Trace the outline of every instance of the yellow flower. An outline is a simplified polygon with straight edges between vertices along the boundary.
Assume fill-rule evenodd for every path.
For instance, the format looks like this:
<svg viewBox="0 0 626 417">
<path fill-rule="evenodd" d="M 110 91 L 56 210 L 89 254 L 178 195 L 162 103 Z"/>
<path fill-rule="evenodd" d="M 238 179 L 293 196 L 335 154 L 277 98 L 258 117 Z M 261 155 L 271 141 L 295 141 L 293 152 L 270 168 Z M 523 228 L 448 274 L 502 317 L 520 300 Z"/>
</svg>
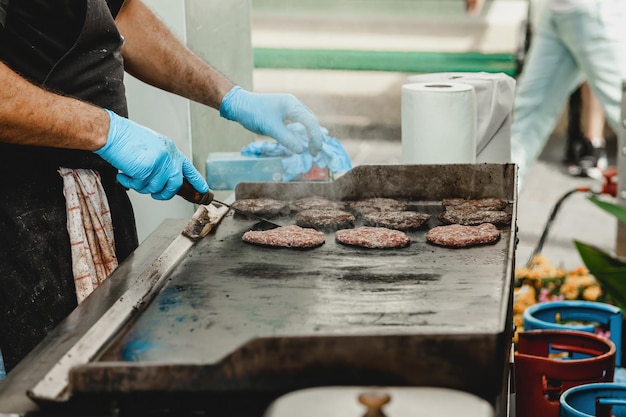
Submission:
<svg viewBox="0 0 626 417">
<path fill-rule="evenodd" d="M 591 285 L 583 290 L 583 294 L 582 294 L 584 299 L 590 301 L 597 301 L 601 295 L 602 291 L 599 285 Z"/>
<path fill-rule="evenodd" d="M 533 258 L 528 267 L 516 268 L 515 273 L 516 278 L 523 280 L 532 281 L 532 285 L 538 288 L 542 286 L 541 280 L 548 278 L 558 278 L 565 277 L 566 273 L 562 268 L 557 268 L 552 265 L 544 255 L 538 254 Z"/>
<path fill-rule="evenodd" d="M 574 300 L 578 298 L 579 294 L 578 286 L 574 284 L 571 282 L 565 282 L 561 285 L 560 290 L 560 292 L 565 298 L 566 299 L 570 300 Z"/>
<path fill-rule="evenodd" d="M 573 285 L 576 285 L 580 287 L 587 287 L 593 285 L 597 285 L 597 282 L 593 276 L 587 274 L 585 275 L 568 275 L 566 278 L 565 282 L 569 282 Z"/>
<path fill-rule="evenodd" d="M 514 290 L 514 299 L 513 310 L 514 314 L 521 314 L 527 307 L 536 303 L 536 292 L 534 288 L 528 285 L 524 285 Z"/>
</svg>

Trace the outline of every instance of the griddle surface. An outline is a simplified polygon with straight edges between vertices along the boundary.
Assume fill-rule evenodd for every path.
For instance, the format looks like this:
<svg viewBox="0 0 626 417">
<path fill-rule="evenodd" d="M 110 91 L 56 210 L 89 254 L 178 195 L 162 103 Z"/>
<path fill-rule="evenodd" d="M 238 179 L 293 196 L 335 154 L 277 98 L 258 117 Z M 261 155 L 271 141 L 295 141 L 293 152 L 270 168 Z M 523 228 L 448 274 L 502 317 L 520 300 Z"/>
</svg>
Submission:
<svg viewBox="0 0 626 417">
<path fill-rule="evenodd" d="M 335 242 L 333 233 L 326 233 L 326 242 L 322 247 L 306 250 L 266 248 L 243 243 L 241 237 L 255 222 L 229 216 L 218 227 L 215 233 L 198 243 L 171 276 L 170 281 L 136 323 L 124 340 L 123 360 L 215 363 L 252 339 L 267 337 L 294 337 L 327 335 L 364 336 L 427 334 L 497 334 L 503 331 L 502 304 L 508 301 L 504 291 L 510 231 L 503 230 L 501 239 L 496 244 L 462 249 L 441 248 L 425 242 L 426 229 L 409 234 L 413 240 L 409 247 L 400 249 L 368 249 L 345 246 Z"/>
</svg>

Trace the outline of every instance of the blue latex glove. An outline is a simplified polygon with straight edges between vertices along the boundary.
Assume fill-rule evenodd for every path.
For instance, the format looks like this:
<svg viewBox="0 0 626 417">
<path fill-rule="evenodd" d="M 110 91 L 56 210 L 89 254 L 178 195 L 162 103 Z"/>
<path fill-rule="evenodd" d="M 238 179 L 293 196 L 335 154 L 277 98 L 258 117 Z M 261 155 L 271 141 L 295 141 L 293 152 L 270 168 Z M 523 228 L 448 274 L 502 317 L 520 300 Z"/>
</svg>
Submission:
<svg viewBox="0 0 626 417">
<path fill-rule="evenodd" d="M 95 152 L 120 171 L 117 176 L 118 180 L 123 186 L 144 194 L 151 194 L 154 199 L 161 200 L 167 200 L 173 197 L 182 185 L 183 177 L 187 178 L 190 184 L 199 192 L 206 192 L 209 188 L 207 183 L 191 162 L 175 145 L 171 139 L 105 109 L 110 116 L 110 126 L 106 144 Z"/>
<path fill-rule="evenodd" d="M 288 94 L 269 94 L 251 93 L 236 85 L 223 99 L 220 108 L 220 115 L 229 120 L 238 122 L 247 129 L 255 133 L 271 137 L 294 153 L 301 154 L 307 150 L 307 146 L 300 141 L 291 131 L 286 128 L 285 122 L 289 121 L 301 123 L 305 128 L 308 141 L 308 150 L 311 155 L 316 156 L 322 148 L 323 141 L 320 126 L 313 112 L 292 95 Z"/>
<path fill-rule="evenodd" d="M 277 142 L 254 142 L 243 148 L 240 154 L 248 156 L 282 156 L 283 176 L 283 181 L 291 181 L 303 174 L 309 172 L 314 164 L 321 168 L 327 168 L 334 174 L 344 173 L 350 170 L 352 166 L 348 153 L 338 139 L 328 136 L 328 130 L 322 127 L 321 129 L 323 136 L 323 144 L 321 152 L 314 157 L 307 153 L 301 154 L 295 154 Z M 286 126 L 290 132 L 294 133 L 301 142 L 306 143 L 307 138 L 305 127 L 298 123 L 292 123 Z"/>
</svg>

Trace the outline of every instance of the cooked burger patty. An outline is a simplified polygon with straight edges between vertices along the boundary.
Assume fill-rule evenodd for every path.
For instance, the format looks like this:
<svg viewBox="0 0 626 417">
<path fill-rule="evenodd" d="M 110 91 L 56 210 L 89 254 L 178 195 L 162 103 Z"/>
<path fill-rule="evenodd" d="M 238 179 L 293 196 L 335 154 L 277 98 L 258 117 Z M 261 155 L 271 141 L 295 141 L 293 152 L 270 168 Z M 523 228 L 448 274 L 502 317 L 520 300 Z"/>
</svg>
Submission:
<svg viewBox="0 0 626 417">
<path fill-rule="evenodd" d="M 508 203 L 504 200 L 496 198 L 471 199 L 455 198 L 451 198 L 449 199 L 443 199 L 442 204 L 446 209 L 454 208 L 459 209 L 491 210 L 496 211 L 503 210 L 507 207 Z"/>
<path fill-rule="evenodd" d="M 407 203 L 402 201 L 390 198 L 370 198 L 366 199 L 351 201 L 347 203 L 347 207 L 352 211 L 360 215 L 367 213 L 374 212 L 399 211 L 403 211 L 407 209 Z"/>
<path fill-rule="evenodd" d="M 504 211 L 499 211 L 485 210 L 463 207 L 459 208 L 455 207 L 447 209 L 439 215 L 440 220 L 446 223 L 476 226 L 485 223 L 492 223 L 498 225 L 507 225 L 511 223 L 512 219 L 512 215 Z"/>
<path fill-rule="evenodd" d="M 291 212 L 299 212 L 304 210 L 319 209 L 335 209 L 340 210 L 344 208 L 345 204 L 341 202 L 337 202 L 329 200 L 325 198 L 317 196 L 310 197 L 306 197 L 295 200 L 290 202 L 289 205 Z"/>
<path fill-rule="evenodd" d="M 412 239 L 402 231 L 379 227 L 362 226 L 354 229 L 347 229 L 339 230 L 335 233 L 336 241 L 342 244 L 370 248 L 400 248 L 408 246 Z"/>
<path fill-rule="evenodd" d="M 289 213 L 288 202 L 269 198 L 257 198 L 253 199 L 245 199 L 237 200 L 231 204 L 231 207 L 241 212 L 251 214 L 262 217 L 275 217 L 281 215 L 285 215 Z"/>
<path fill-rule="evenodd" d="M 249 231 L 243 234 L 242 241 L 253 244 L 271 247 L 296 248 L 312 248 L 320 246 L 325 243 L 325 238 L 323 233 L 311 228 L 305 228 L 295 225 L 291 225 L 263 231 Z"/>
<path fill-rule="evenodd" d="M 499 240 L 500 236 L 500 232 L 492 223 L 486 223 L 476 226 L 468 226 L 455 224 L 435 227 L 428 231 L 426 235 L 426 240 L 434 244 L 443 246 L 460 248 L 461 247 L 467 247 L 477 245 L 493 243 Z"/>
<path fill-rule="evenodd" d="M 412 211 L 391 211 L 389 212 L 373 212 L 363 214 L 363 220 L 365 224 L 369 226 L 382 227 L 398 230 L 406 230 L 417 229 L 432 217 L 428 214 Z"/>
<path fill-rule="evenodd" d="M 316 229 L 333 230 L 349 228 L 353 227 L 356 219 L 352 214 L 342 210 L 332 209 L 309 209 L 297 213 L 294 218 L 297 225 L 303 227 L 311 227 Z"/>
</svg>

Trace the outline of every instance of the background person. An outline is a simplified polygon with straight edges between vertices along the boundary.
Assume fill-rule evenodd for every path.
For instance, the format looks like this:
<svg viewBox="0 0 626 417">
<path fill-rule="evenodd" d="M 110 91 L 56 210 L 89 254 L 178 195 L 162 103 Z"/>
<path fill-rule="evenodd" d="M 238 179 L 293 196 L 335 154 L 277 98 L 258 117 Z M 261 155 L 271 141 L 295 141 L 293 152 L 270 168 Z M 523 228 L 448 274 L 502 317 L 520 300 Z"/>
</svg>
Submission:
<svg viewBox="0 0 626 417">
<path fill-rule="evenodd" d="M 570 175 L 577 176 L 586 176 L 597 178 L 608 168 L 608 159 L 604 134 L 606 119 L 600 103 L 590 90 L 589 85 L 585 82 L 570 96 L 568 110 L 568 120 L 565 155 L 564 160 Z"/>
<path fill-rule="evenodd" d="M 569 97 L 585 79 L 601 104 L 607 120 L 615 132 L 618 128 L 621 110 L 622 82 L 626 77 L 626 27 L 623 23 L 626 18 L 626 2 L 619 0 L 545 0 L 539 13 L 539 20 L 533 36 L 523 70 L 518 80 L 513 115 L 511 146 L 512 161 L 519 165 L 519 185 L 523 187 L 523 180 L 530 167 L 537 159 L 554 128 Z M 601 154 L 602 149 L 592 142 L 591 154 Z"/>
</svg>

